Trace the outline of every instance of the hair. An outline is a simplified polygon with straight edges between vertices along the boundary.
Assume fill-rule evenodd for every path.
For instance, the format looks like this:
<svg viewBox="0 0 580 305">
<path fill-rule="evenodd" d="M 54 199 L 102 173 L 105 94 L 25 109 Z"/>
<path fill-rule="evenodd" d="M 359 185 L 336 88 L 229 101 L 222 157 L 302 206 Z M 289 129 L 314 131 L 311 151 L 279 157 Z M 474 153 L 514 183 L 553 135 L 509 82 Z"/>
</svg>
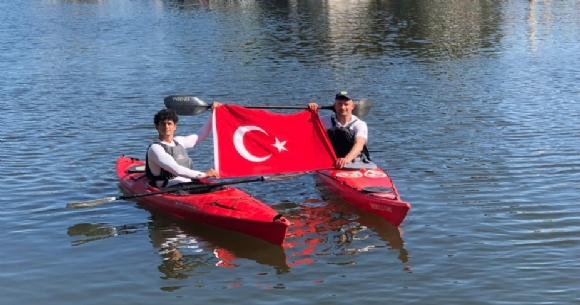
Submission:
<svg viewBox="0 0 580 305">
<path fill-rule="evenodd" d="M 154 117 L 154 123 L 156 126 L 161 122 L 166 120 L 170 120 L 177 124 L 179 119 L 177 114 L 174 110 L 170 109 L 161 109 Z"/>
</svg>

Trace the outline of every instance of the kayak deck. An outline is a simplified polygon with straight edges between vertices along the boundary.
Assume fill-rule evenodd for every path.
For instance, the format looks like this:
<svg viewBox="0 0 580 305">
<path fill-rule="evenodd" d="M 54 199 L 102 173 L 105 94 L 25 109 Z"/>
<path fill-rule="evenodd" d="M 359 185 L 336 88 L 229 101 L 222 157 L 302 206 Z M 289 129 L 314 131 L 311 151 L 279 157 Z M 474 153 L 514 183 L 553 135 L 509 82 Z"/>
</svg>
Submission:
<svg viewBox="0 0 580 305">
<path fill-rule="evenodd" d="M 395 226 L 399 226 L 403 222 L 411 207 L 409 203 L 402 201 L 394 184 L 388 175 L 381 168 L 377 167 L 372 169 L 342 169 L 320 170 L 315 172 L 315 178 L 327 189 L 351 204 L 369 212 L 376 214 Z"/>
<path fill-rule="evenodd" d="M 201 223 L 253 236 L 267 241 L 277 245 L 283 244 L 290 222 L 272 208 L 239 189 L 228 186 L 222 189 L 206 193 L 185 195 L 169 193 L 140 197 L 139 201 L 172 215 L 177 218 Z M 160 190 L 151 186 L 143 171 L 133 170 L 136 166 L 143 165 L 144 162 L 134 158 L 120 157 L 117 162 L 117 172 L 121 187 L 131 194 L 138 194 L 152 192 Z M 202 179 L 203 183 L 212 184 L 210 179 Z"/>
</svg>

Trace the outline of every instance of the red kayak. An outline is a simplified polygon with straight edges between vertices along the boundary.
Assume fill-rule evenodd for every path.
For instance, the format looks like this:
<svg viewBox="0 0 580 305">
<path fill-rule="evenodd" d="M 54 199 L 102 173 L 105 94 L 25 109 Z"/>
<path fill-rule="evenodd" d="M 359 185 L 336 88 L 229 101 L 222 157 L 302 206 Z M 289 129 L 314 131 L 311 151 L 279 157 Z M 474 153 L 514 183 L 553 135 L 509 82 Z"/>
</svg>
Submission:
<svg viewBox="0 0 580 305">
<path fill-rule="evenodd" d="M 394 184 L 388 175 L 379 166 L 372 169 L 342 169 L 320 170 L 315 173 L 315 178 L 328 190 L 350 203 L 362 209 L 375 214 L 383 218 L 395 226 L 399 226 L 404 220 L 411 207 L 409 203 L 402 201 Z"/>
<path fill-rule="evenodd" d="M 290 222 L 275 210 L 239 189 L 227 185 L 225 188 L 207 193 L 182 195 L 169 193 L 140 197 L 140 202 L 170 214 L 180 219 L 197 222 L 253 236 L 277 245 L 283 245 Z M 139 194 L 159 191 L 159 189 L 151 186 L 144 173 L 144 162 L 137 159 L 123 156 L 119 158 L 116 165 L 118 178 L 122 187 L 130 194 Z M 204 183 L 212 184 L 210 179 L 202 179 Z"/>
</svg>

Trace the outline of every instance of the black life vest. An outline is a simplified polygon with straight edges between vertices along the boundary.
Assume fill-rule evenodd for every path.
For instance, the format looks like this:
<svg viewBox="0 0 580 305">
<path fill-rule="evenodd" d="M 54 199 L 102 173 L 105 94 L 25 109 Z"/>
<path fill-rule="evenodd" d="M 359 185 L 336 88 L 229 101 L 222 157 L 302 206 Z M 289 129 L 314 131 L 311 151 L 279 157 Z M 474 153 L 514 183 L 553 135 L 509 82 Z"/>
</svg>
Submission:
<svg viewBox="0 0 580 305">
<path fill-rule="evenodd" d="M 161 145 L 167 153 L 171 155 L 179 165 L 189 168 L 192 168 L 193 163 L 192 159 L 188 156 L 187 151 L 184 146 L 180 144 L 176 141 L 172 141 L 176 144 L 173 147 L 159 141 L 157 141 L 149 145 L 157 144 Z M 160 174 L 156 176 L 152 173 L 150 169 L 148 160 L 148 156 L 146 154 L 146 165 L 145 172 L 146 176 L 150 181 L 153 186 L 157 187 L 156 181 L 164 181 L 162 187 L 165 187 L 170 179 L 177 177 L 175 175 L 162 168 Z"/>
<path fill-rule="evenodd" d="M 345 126 L 341 127 L 338 127 L 335 117 L 331 117 L 332 127 L 327 130 L 327 134 L 331 143 L 333 147 L 337 158 L 344 158 L 350 151 L 354 145 L 355 139 L 355 134 L 351 127 L 358 119 L 356 119 Z M 359 156 L 363 161 L 366 160 L 370 161 L 370 155 L 368 150 L 365 144 Z"/>
</svg>

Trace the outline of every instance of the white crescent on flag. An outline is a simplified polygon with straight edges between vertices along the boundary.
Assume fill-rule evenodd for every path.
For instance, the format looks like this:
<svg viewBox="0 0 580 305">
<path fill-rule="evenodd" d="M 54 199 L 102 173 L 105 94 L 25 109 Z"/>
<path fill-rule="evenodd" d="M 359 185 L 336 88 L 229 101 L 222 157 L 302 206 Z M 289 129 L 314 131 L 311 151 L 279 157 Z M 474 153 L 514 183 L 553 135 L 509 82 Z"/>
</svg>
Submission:
<svg viewBox="0 0 580 305">
<path fill-rule="evenodd" d="M 234 145 L 236 150 L 241 156 L 249 161 L 254 162 L 262 162 L 270 158 L 272 154 L 262 157 L 258 157 L 251 154 L 246 148 L 243 143 L 244 135 L 249 131 L 258 131 L 262 132 L 267 135 L 268 135 L 262 128 L 255 126 L 239 126 L 235 132 L 233 137 Z"/>
</svg>

